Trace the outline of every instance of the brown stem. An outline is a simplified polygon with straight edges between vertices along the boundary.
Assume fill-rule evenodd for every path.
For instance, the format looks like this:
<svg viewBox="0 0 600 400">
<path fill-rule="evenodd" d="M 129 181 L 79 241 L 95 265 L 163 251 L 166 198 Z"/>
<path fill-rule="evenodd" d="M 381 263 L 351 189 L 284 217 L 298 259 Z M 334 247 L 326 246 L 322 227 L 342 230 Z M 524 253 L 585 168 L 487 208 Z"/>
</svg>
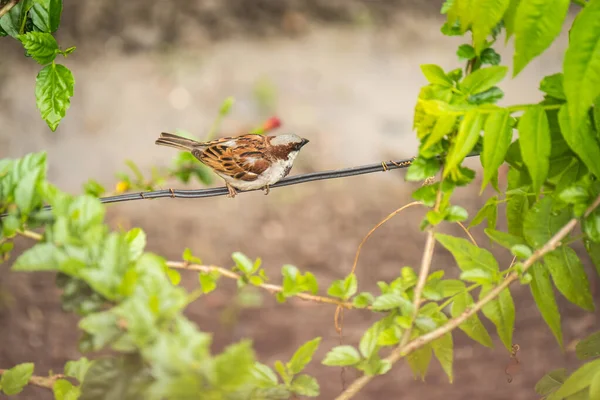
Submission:
<svg viewBox="0 0 600 400">
<path fill-rule="evenodd" d="M 236 280 L 240 279 L 241 276 L 231 271 L 221 267 L 192 264 L 184 262 L 168 261 L 167 264 L 170 268 L 192 270 L 202 272 L 209 272 L 216 271 L 228 278 Z M 313 295 L 305 293 L 299 293 L 293 296 L 303 300 L 321 303 L 336 305 L 347 309 L 351 309 L 355 308 L 352 303 L 346 302 L 329 297 Z M 283 288 L 280 286 L 272 284 L 263 283 L 263 284 L 256 286 L 273 293 L 283 292 Z"/>
<path fill-rule="evenodd" d="M 0 9 L 0 18 L 6 14 L 16 5 L 21 1 L 19 0 L 10 0 L 1 8 Z"/>
<path fill-rule="evenodd" d="M 37 376 L 31 376 L 29 380 L 29 384 L 45 388 L 52 390 L 54 384 L 56 380 L 66 378 L 66 376 L 61 374 L 58 374 L 47 377 Z M 0 375 L 2 375 L 9 370 L 4 369 L 0 369 Z"/>
</svg>

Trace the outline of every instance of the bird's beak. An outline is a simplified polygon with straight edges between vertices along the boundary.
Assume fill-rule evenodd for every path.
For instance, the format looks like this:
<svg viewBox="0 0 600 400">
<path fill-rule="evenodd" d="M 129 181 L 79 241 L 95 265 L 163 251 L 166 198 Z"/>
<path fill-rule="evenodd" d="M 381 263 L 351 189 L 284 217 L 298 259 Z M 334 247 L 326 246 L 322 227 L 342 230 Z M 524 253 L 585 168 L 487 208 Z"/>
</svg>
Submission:
<svg viewBox="0 0 600 400">
<path fill-rule="evenodd" d="M 308 143 L 309 143 L 309 140 L 303 138 L 301 141 L 301 143 L 300 147 L 302 147 Z"/>
</svg>

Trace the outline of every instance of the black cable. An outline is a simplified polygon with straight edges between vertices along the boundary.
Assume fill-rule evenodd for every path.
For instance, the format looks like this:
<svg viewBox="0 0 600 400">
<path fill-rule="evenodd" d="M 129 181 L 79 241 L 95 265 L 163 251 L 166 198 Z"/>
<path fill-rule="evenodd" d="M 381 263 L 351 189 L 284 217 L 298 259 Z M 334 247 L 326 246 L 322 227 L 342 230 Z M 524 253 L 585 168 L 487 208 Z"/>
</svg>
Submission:
<svg viewBox="0 0 600 400">
<path fill-rule="evenodd" d="M 413 158 L 397 161 L 391 161 L 349 168 L 303 174 L 285 178 L 275 184 L 270 186 L 270 189 L 314 181 L 340 178 L 371 173 L 380 172 L 407 167 L 412 164 Z M 105 197 L 98 199 L 103 203 L 113 203 L 137 200 L 163 198 L 203 198 L 227 195 L 228 191 L 226 187 L 191 190 L 177 190 L 171 189 L 143 192 L 129 193 L 120 195 Z M 470 157 L 480 155 L 476 153 L 472 153 L 466 157 Z M 42 210 L 49 210 L 51 206 L 45 206 Z M 8 214 L 1 214 L 1 218 Z M 248 191 L 260 190 L 262 189 L 254 189 Z"/>
</svg>

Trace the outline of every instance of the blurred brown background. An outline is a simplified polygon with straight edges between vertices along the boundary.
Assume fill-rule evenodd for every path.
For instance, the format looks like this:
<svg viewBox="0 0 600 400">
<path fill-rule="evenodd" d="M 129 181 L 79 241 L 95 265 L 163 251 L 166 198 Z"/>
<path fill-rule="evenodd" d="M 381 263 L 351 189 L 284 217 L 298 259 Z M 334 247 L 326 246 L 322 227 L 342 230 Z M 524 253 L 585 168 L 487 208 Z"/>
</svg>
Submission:
<svg viewBox="0 0 600 400">
<path fill-rule="evenodd" d="M 0 157 L 19 157 L 31 151 L 48 150 L 49 179 L 69 192 L 78 193 L 86 179 L 95 178 L 111 189 L 116 181 L 114 173 L 125 170 L 124 159 L 132 159 L 147 173 L 152 166 L 168 166 L 176 152 L 153 145 L 159 132 L 181 128 L 201 136 L 206 134 L 224 97 L 235 96 L 236 104 L 222 126 L 221 135 L 239 134 L 275 114 L 284 122 L 277 133 L 292 131 L 311 140 L 298 158 L 292 174 L 365 164 L 415 155 L 417 143 L 411 130 L 413 109 L 420 86 L 426 84 L 418 65 L 434 62 L 449 70 L 460 66 L 454 52 L 461 38 L 446 38 L 439 34 L 441 1 L 295 0 L 186 0 L 170 1 L 66 0 L 58 44 L 65 48 L 76 44 L 78 50 L 64 62 L 75 74 L 76 84 L 72 105 L 56 134 L 49 131 L 35 107 L 34 88 L 38 65 L 23 56 L 19 43 L 7 38 L 0 39 Z M 241 251 L 252 257 L 261 257 L 273 283 L 280 282 L 280 268 L 285 262 L 316 274 L 323 294 L 331 282 L 349 273 L 355 251 L 363 236 L 388 213 L 408 202 L 415 185 L 403 182 L 403 172 L 396 171 L 335 181 L 317 182 L 273 190 L 268 197 L 260 193 L 242 194 L 234 199 L 160 200 L 110 205 L 108 219 L 113 227 L 142 227 L 148 234 L 148 249 L 175 260 L 188 246 L 207 263 L 230 267 L 232 251 Z M 518 315 L 513 340 L 520 345 L 520 369 L 509 384 L 504 372 L 510 356 L 496 338 L 496 350 L 483 349 L 460 332 L 455 333 L 455 384 L 450 384 L 435 360 L 425 383 L 414 380 L 407 364 L 399 363 L 387 376 L 375 378 L 357 399 L 532 399 L 534 383 L 549 369 L 578 366 L 571 343 L 600 328 L 599 315 L 586 313 L 560 299 L 567 351 L 562 353 L 537 311 L 527 287 L 512 286 Z M 218 290 L 189 306 L 188 315 L 201 329 L 214 333 L 214 350 L 245 337 L 253 338 L 259 360 L 270 365 L 277 359 L 287 360 L 299 345 L 319 335 L 324 338 L 316 357 L 307 370 L 319 379 L 322 400 L 331 398 L 341 391 L 340 370 L 319 365 L 323 355 L 339 341 L 333 326 L 333 307 L 292 300 L 280 305 L 266 293 L 259 308 L 231 308 L 236 285 L 222 280 Z M 0 367 L 6 368 L 20 362 L 35 361 L 37 374 L 61 370 L 66 360 L 78 358 L 76 317 L 61 312 L 53 274 L 12 274 L 7 263 L 0 266 Z M 418 268 L 424 236 L 417 228 L 423 212 L 413 207 L 379 229 L 365 245 L 358 268 L 359 290 L 377 291 L 376 281 L 393 279 L 405 264 Z M 517 79 L 504 82 L 505 104 L 540 100 L 537 88 L 541 76 L 559 71 L 568 39 L 564 33 L 542 59 L 534 61 Z M 365 328 L 376 320 L 366 311 L 345 312 L 344 343 L 356 344 Z M 455 200 L 473 213 L 484 203 L 475 190 L 460 190 Z M 456 277 L 457 269 L 449 254 L 438 248 L 433 267 Z M 44 390 L 27 388 L 17 399 L 50 399 Z M 189 290 L 197 285 L 196 274 L 184 274 L 182 284 Z M 495 248 L 502 266 L 511 262 L 505 251 Z M 510 60 L 512 50 L 499 47 L 504 60 Z M 475 230 L 478 242 L 487 243 L 479 228 Z M 599 280 L 590 270 L 594 288 Z M 18 249 L 30 244 L 20 239 Z M 348 371 L 348 382 L 356 375 Z"/>
</svg>

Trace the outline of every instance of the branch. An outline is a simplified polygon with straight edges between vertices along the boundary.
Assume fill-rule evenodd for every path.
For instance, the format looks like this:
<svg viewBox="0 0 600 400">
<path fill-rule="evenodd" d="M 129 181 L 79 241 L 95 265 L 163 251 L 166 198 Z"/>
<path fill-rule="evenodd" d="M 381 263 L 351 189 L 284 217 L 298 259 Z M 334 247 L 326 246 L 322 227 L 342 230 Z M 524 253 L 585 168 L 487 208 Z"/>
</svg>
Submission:
<svg viewBox="0 0 600 400">
<path fill-rule="evenodd" d="M 411 323 L 404 333 L 400 343 L 400 347 L 404 347 L 410 339 L 413 324 L 417 317 L 421 303 L 421 299 L 422 293 L 426 284 L 430 269 L 434 251 L 435 241 L 434 235 L 435 227 L 431 226 L 428 231 L 419 274 L 417 283 L 414 292 L 413 304 L 414 309 Z M 434 210 L 438 212 L 442 197 L 441 182 L 436 195 L 436 200 L 434 206 Z"/>
<path fill-rule="evenodd" d="M 66 378 L 66 376 L 61 374 L 57 374 L 48 377 L 36 376 L 31 376 L 28 383 L 36 386 L 52 390 L 55 382 L 57 380 Z M 0 369 L 0 375 L 2 375 L 8 371 L 7 369 Z"/>
<path fill-rule="evenodd" d="M 452 319 L 447 323 L 441 327 L 429 333 L 415 339 L 404 346 L 400 346 L 393 350 L 386 360 L 393 364 L 403 357 L 450 332 L 479 311 L 488 303 L 496 297 L 513 282 L 519 279 L 519 273 L 513 272 L 505 278 L 501 284 L 489 292 L 485 297 L 481 299 L 457 318 Z M 528 269 L 538 260 L 546 254 L 554 250 L 561 245 L 561 241 L 571 232 L 576 225 L 578 220 L 577 218 L 573 218 L 556 233 L 546 244 L 536 251 L 524 262 L 522 270 L 524 272 Z M 351 398 L 363 388 L 366 384 L 372 380 L 374 376 L 364 375 L 356 380 L 335 400 L 347 400 Z M 594 202 L 589 206 L 584 215 L 586 217 L 596 208 L 600 205 L 600 195 Z"/>
<path fill-rule="evenodd" d="M 228 278 L 236 280 L 240 279 L 242 276 L 231 271 L 221 267 L 192 264 L 185 262 L 168 261 L 167 264 L 170 268 L 192 270 L 202 272 L 209 272 L 216 271 Z M 305 293 L 298 293 L 293 296 L 303 300 L 334 305 L 348 309 L 353 309 L 355 308 L 352 303 L 346 302 L 329 297 L 313 295 Z M 274 294 L 275 293 L 283 292 L 283 288 L 277 285 L 264 283 L 257 286 Z"/>
<path fill-rule="evenodd" d="M 6 4 L 1 8 L 0 9 L 0 18 L 6 14 L 15 6 L 21 1 L 19 0 L 9 0 L 7 4 Z"/>
</svg>

